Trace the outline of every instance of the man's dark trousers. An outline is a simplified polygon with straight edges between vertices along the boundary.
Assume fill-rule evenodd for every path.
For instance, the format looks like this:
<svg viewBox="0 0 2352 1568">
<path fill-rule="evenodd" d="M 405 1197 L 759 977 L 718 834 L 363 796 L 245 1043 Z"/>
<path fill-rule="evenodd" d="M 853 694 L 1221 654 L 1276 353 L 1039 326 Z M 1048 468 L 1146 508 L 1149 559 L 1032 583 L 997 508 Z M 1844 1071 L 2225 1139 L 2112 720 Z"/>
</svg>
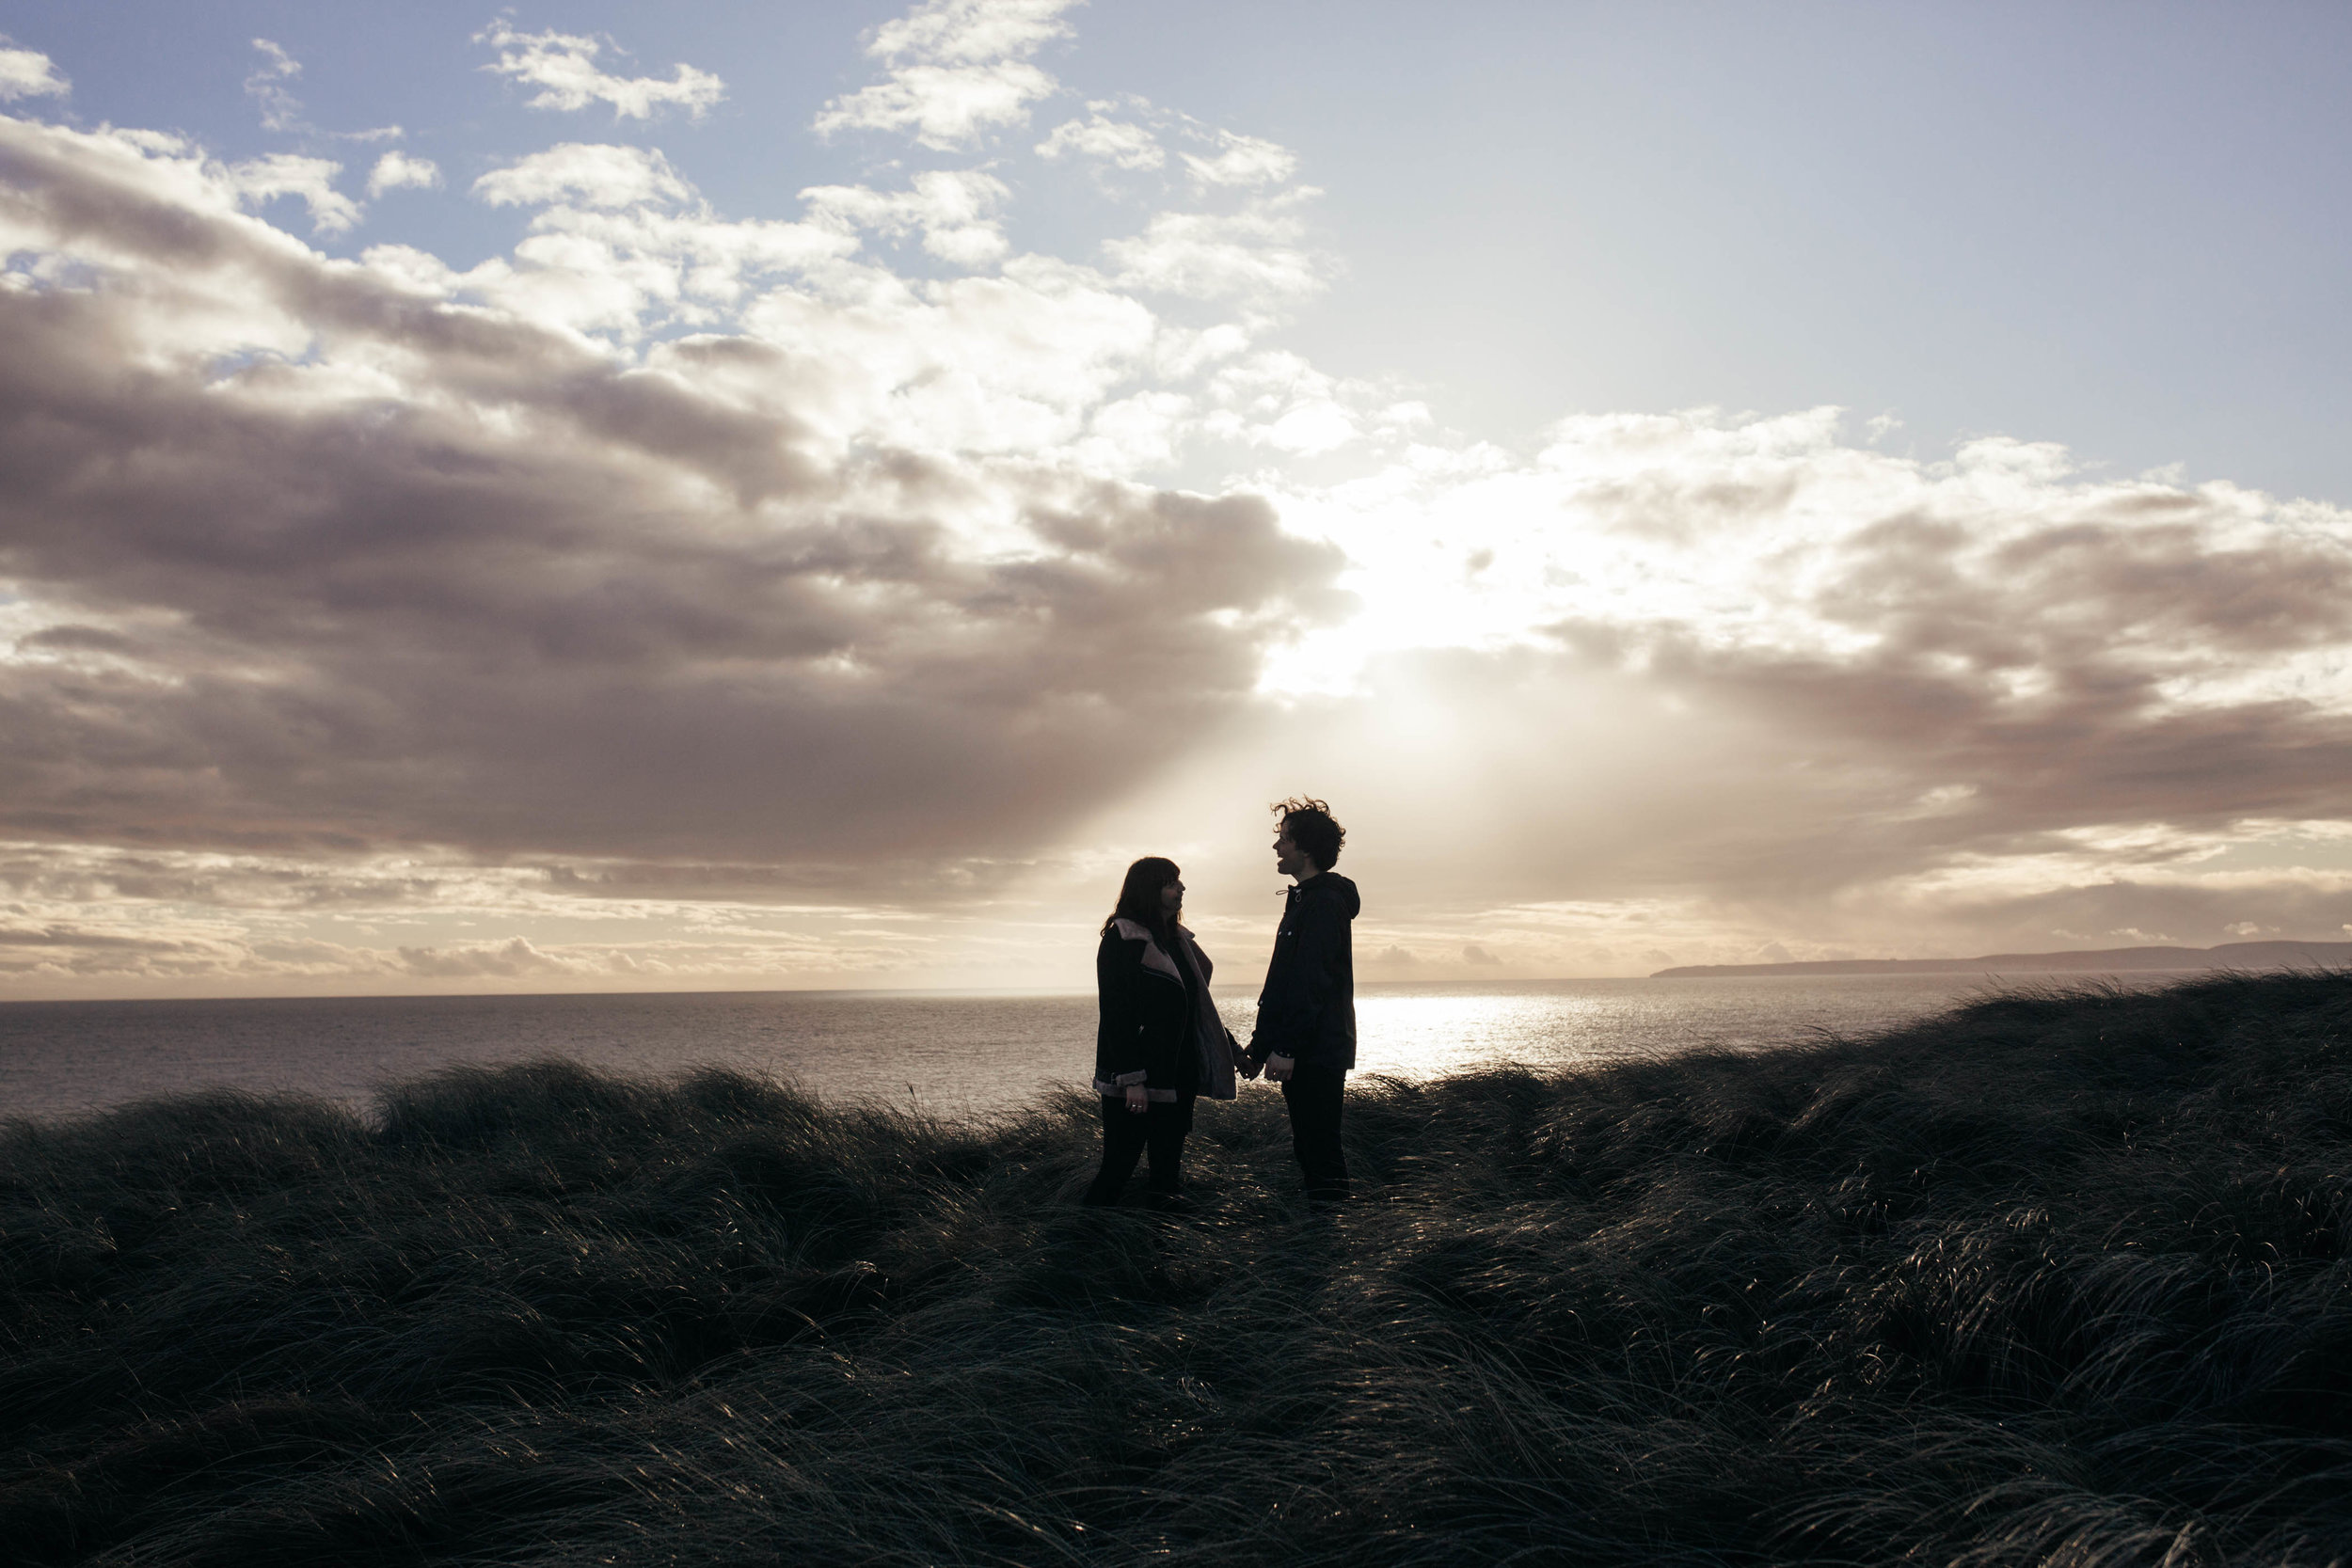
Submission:
<svg viewBox="0 0 2352 1568">
<path fill-rule="evenodd" d="M 1311 1201 L 1335 1201 L 1348 1196 L 1348 1177 L 1340 1132 L 1346 1069 L 1297 1062 L 1289 1080 L 1281 1085 L 1292 1128 L 1295 1151 L 1303 1173 L 1307 1195 Z"/>
</svg>

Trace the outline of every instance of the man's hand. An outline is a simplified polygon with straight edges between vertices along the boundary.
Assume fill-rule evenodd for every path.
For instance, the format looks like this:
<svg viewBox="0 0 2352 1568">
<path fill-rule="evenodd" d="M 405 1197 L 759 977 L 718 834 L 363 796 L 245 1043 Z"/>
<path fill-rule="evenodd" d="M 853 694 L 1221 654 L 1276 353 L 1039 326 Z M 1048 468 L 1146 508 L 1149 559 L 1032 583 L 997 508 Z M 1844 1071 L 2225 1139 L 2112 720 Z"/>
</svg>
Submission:
<svg viewBox="0 0 2352 1568">
<path fill-rule="evenodd" d="M 1131 1114 L 1144 1114 L 1148 1109 L 1148 1096 L 1146 1086 L 1141 1084 L 1127 1085 L 1124 1089 L 1125 1108 Z"/>
<path fill-rule="evenodd" d="M 1289 1055 L 1277 1053 L 1268 1057 L 1265 1066 L 1265 1075 L 1268 1081 L 1274 1083 L 1285 1083 L 1291 1080 L 1295 1065 L 1295 1058 Z"/>
</svg>

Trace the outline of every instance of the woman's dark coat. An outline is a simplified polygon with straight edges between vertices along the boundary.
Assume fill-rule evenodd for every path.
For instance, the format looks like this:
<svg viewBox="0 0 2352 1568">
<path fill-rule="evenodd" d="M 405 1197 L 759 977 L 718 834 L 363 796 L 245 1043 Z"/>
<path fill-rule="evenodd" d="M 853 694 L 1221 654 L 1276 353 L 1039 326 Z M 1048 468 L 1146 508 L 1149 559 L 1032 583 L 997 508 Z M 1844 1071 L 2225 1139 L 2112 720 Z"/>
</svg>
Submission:
<svg viewBox="0 0 2352 1568">
<path fill-rule="evenodd" d="M 1131 1084 L 1142 1083 L 1152 1101 L 1170 1101 L 1202 1092 L 1217 1099 L 1234 1099 L 1233 1045 L 1209 998 L 1208 983 L 1214 967 L 1184 927 L 1173 927 L 1179 952 L 1171 956 L 1143 925 L 1120 917 L 1106 927 L 1098 949 L 1097 973 L 1100 1001 L 1095 1083 L 1097 1093 L 1115 1097 Z"/>
</svg>

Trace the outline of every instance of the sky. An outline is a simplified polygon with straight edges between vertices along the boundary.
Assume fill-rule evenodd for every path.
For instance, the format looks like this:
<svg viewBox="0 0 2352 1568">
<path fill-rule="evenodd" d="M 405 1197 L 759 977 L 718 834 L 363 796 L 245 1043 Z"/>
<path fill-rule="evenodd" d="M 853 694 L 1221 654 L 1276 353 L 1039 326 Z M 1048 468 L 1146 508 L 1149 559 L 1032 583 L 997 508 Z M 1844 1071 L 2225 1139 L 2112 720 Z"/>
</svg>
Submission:
<svg viewBox="0 0 2352 1568">
<path fill-rule="evenodd" d="M 1315 793 L 1346 823 L 1363 975 L 1432 981 L 1639 974 L 1672 964 L 2044 950 L 2352 933 L 2352 319 L 2341 286 L 2352 202 L 2352 13 L 2333 6 L 1072 4 L 1057 0 L 643 8 L 7 0 L 0 56 L 0 998 L 834 987 L 1077 988 L 1128 860 L 1177 858 L 1202 943 L 1247 990 L 1278 911 L 1268 801 Z"/>
</svg>

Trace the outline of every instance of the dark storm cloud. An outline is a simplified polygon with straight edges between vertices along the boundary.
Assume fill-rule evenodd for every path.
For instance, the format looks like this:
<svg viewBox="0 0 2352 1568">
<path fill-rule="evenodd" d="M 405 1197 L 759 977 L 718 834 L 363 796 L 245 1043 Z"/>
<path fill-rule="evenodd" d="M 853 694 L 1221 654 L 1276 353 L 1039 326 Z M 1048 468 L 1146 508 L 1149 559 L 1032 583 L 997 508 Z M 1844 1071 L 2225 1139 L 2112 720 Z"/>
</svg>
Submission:
<svg viewBox="0 0 2352 1568">
<path fill-rule="evenodd" d="M 422 842 L 484 853 L 842 865 L 879 856 L 989 857 L 1015 853 L 1152 768 L 1246 698 L 1267 641 L 1330 610 L 1338 552 L 1284 535 L 1268 505 L 1077 480 L 1054 469 L 827 444 L 787 407 L 723 396 L 697 382 L 697 367 L 723 360 L 736 386 L 763 357 L 752 345 L 691 342 L 634 369 L 554 328 L 428 298 L 194 198 L 121 152 L 12 122 L 0 142 L 0 219 L 94 261 L 86 275 L 0 291 L 0 573 L 64 623 L 34 632 L 0 670 L 0 833 L 126 845 L 355 849 Z M 281 352 L 219 363 L 194 322 L 241 310 Z"/>
</svg>

